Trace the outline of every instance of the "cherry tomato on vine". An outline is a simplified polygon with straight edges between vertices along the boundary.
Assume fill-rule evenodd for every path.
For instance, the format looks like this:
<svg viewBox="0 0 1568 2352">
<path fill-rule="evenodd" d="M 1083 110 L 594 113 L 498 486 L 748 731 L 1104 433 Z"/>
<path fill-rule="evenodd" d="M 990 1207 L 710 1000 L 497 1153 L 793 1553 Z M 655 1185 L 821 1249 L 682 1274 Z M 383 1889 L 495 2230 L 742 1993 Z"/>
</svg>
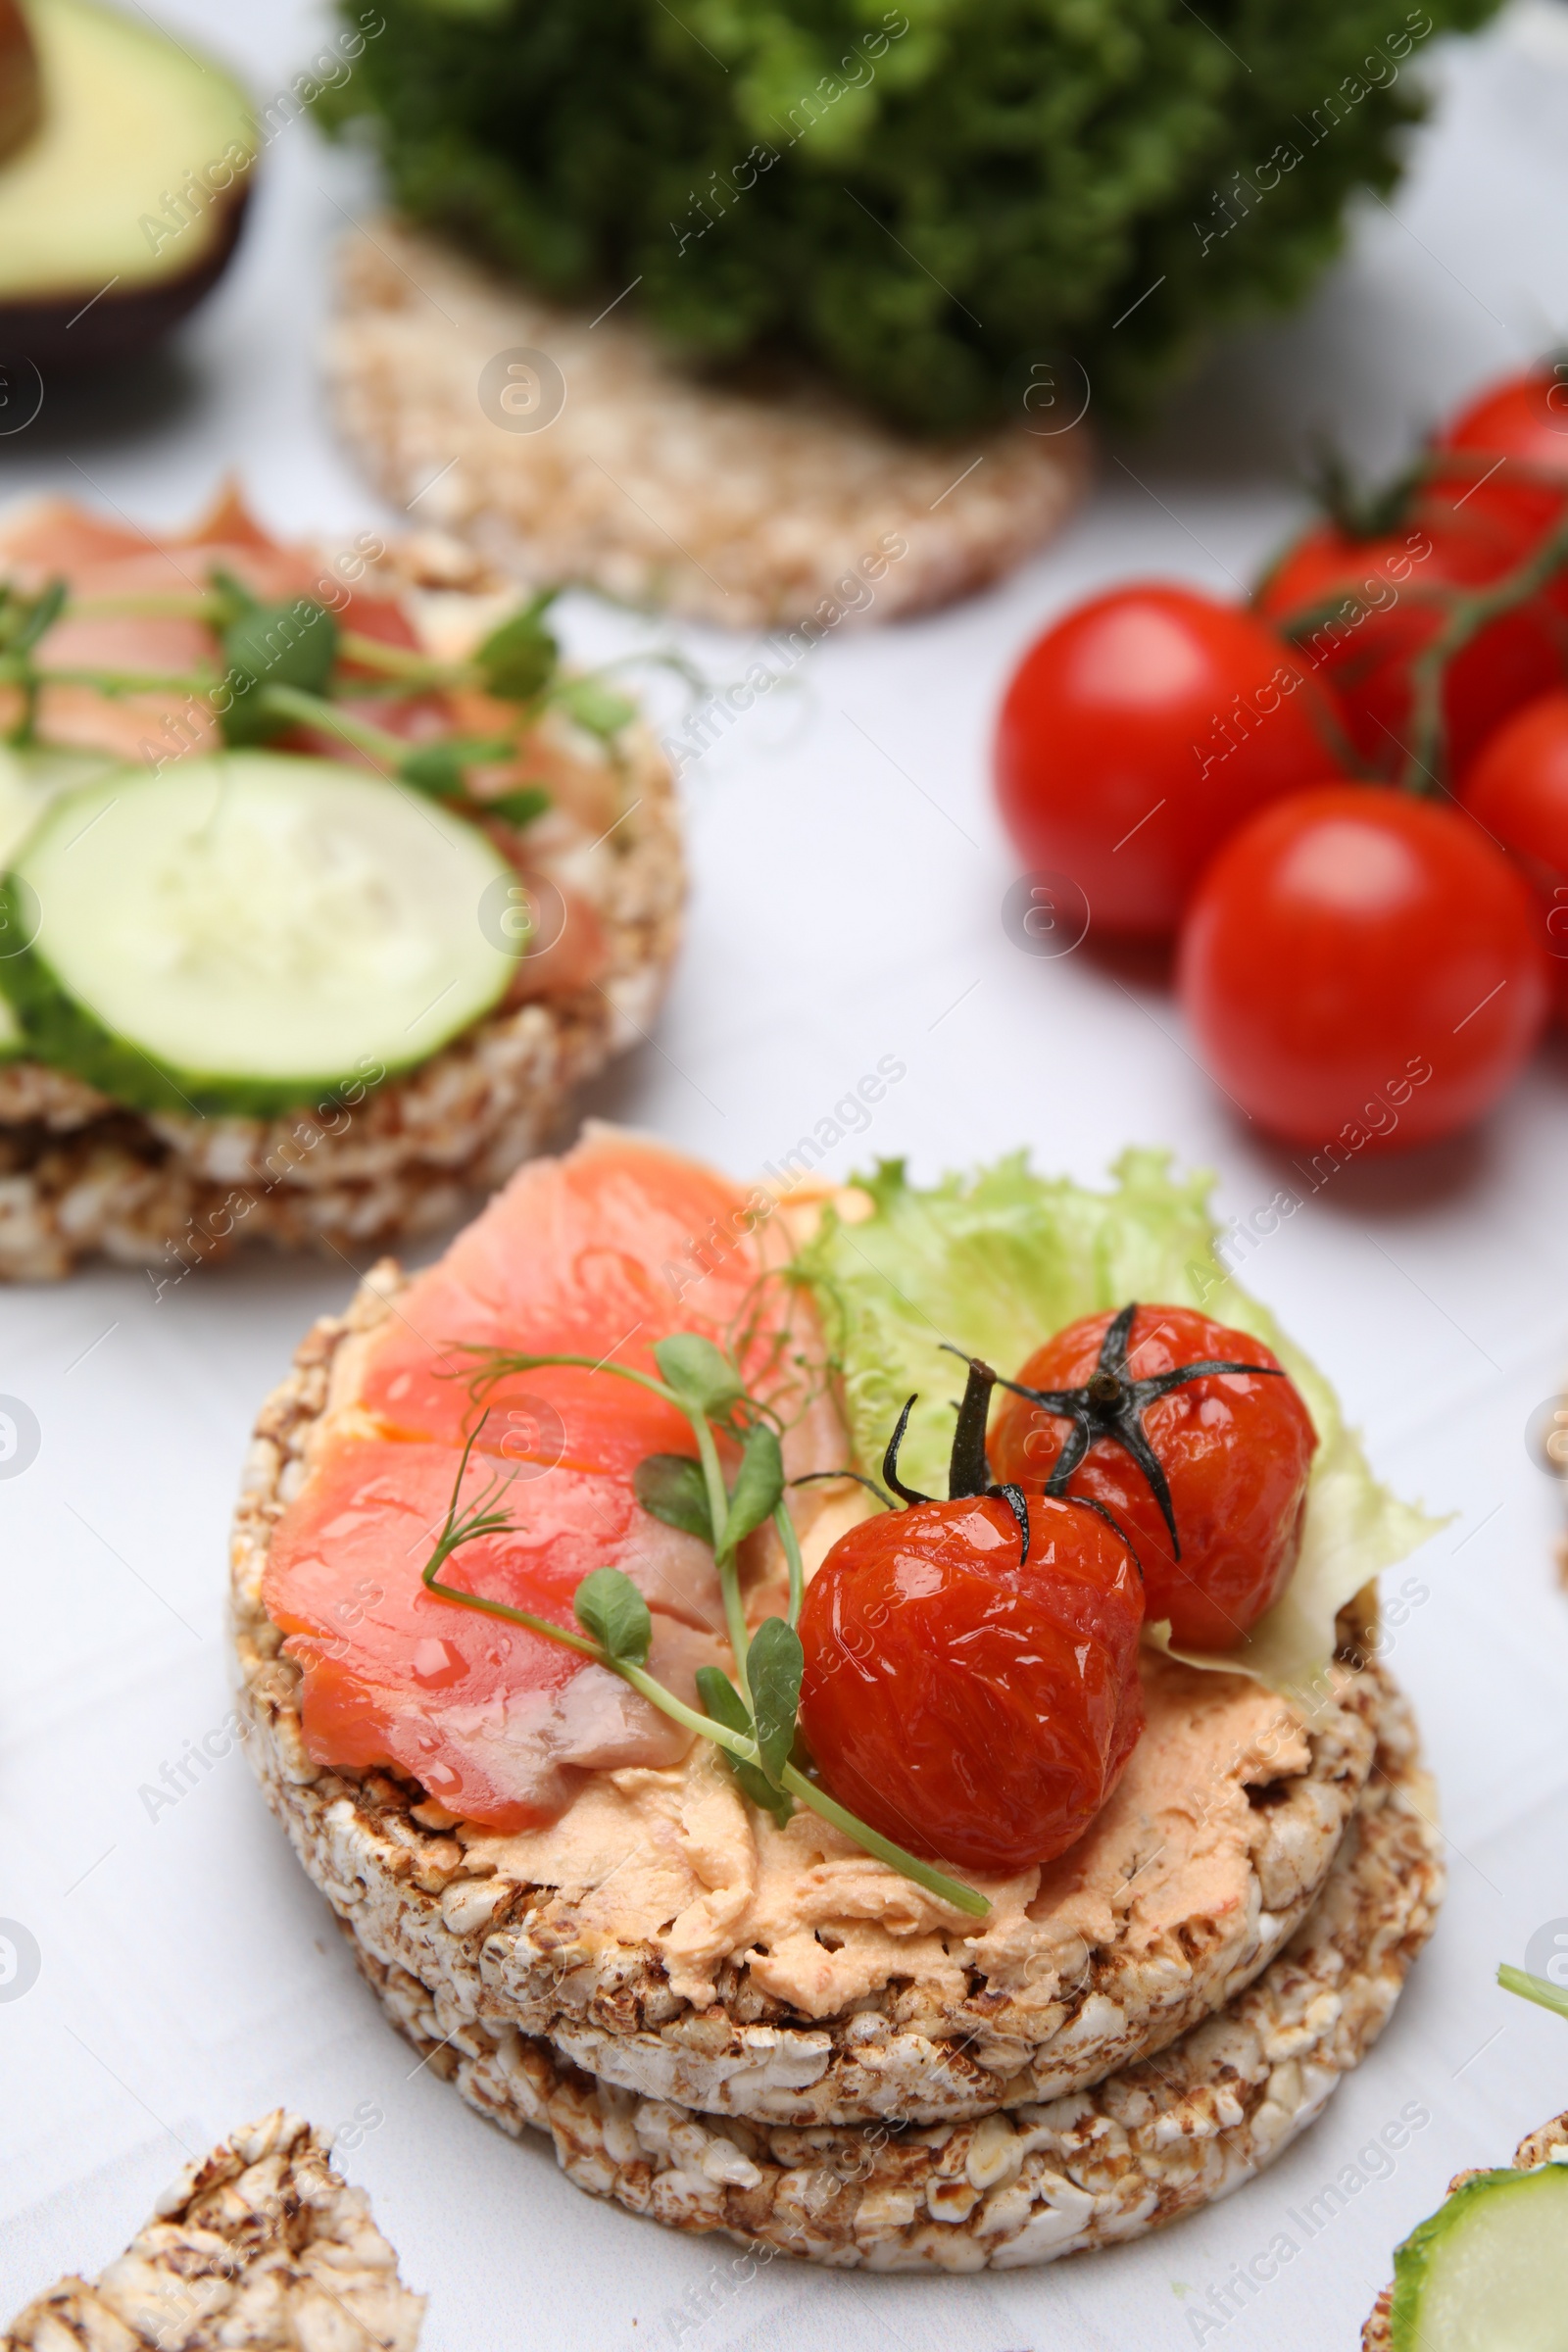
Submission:
<svg viewBox="0 0 1568 2352">
<path fill-rule="evenodd" d="M 1296 788 L 1343 773 L 1331 702 L 1298 658 L 1251 614 L 1185 588 L 1152 583 L 1119 589 L 1080 608 L 1039 637 L 1018 665 L 1002 706 L 995 757 L 1001 813 L 1029 867 L 1066 875 L 1087 896 L 1091 923 L 1108 933 L 1156 939 L 1172 933 L 1197 876 L 1225 837 L 1257 808 Z"/>
<path fill-rule="evenodd" d="M 1436 439 L 1432 458 L 1456 514 L 1462 506 L 1465 517 L 1483 517 L 1515 547 L 1517 561 L 1525 560 L 1551 538 L 1561 538 L 1568 515 L 1568 377 L 1537 369 L 1493 390 Z M 1563 547 L 1541 592 L 1545 606 L 1568 618 L 1568 547 Z"/>
<path fill-rule="evenodd" d="M 1319 1154 L 1327 1174 L 1356 1152 L 1405 1149 L 1458 1131 L 1486 1113 L 1513 1081 L 1538 1039 L 1549 1005 L 1548 964 L 1528 885 L 1467 815 L 1386 787 L 1329 786 L 1276 805 L 1232 838 L 1203 878 L 1185 923 L 1178 959 L 1178 991 L 1212 1075 L 1257 1124 Z"/>
<path fill-rule="evenodd" d="M 1184 1306 L 1141 1305 L 1082 1318 L 1055 1335 L 1020 1369 L 991 1432 L 990 1452 L 998 1477 L 1037 1494 L 1068 1472 L 1056 1491 L 1101 1501 L 1129 1537 L 1142 1568 L 1148 1620 L 1169 1619 L 1174 1641 L 1185 1646 L 1224 1650 L 1238 1642 L 1284 1592 L 1296 1565 L 1316 1435 L 1299 1393 L 1263 1343 Z M 1202 1372 L 1204 1362 L 1257 1367 L 1229 1373 Z"/>
<path fill-rule="evenodd" d="M 869 1824 L 907 1847 L 976 1872 L 1013 1873 L 1053 1858 L 1076 1841 L 1113 1789 L 1144 1725 L 1137 1664 L 1144 1593 L 1128 1545 L 1110 1525 L 1081 1502 L 1030 1497 L 1028 1558 L 1020 1559 L 1020 1530 L 1006 1500 L 982 1494 L 882 1514 L 853 1528 L 833 1546 L 808 1589 L 800 1626 L 806 1660 L 801 1695 L 801 1725 L 828 1790 Z"/>
<path fill-rule="evenodd" d="M 1447 627 L 1462 625 L 1465 599 L 1499 587 L 1526 560 L 1552 518 L 1549 513 L 1530 519 L 1461 475 L 1435 479 L 1411 494 L 1402 518 L 1393 528 L 1360 538 L 1338 522 L 1326 522 L 1307 532 L 1274 566 L 1257 591 L 1256 606 L 1332 687 L 1356 755 L 1371 770 L 1387 778 L 1460 775 L 1490 734 L 1512 710 L 1556 683 L 1564 671 L 1564 620 L 1548 589 L 1540 588 L 1506 612 L 1481 623 L 1446 656 L 1429 715 L 1423 712 L 1413 671 Z"/>
<path fill-rule="evenodd" d="M 1558 475 L 1568 484 L 1568 359 L 1545 362 L 1493 385 L 1466 407 L 1437 437 L 1437 449 L 1501 455 L 1547 475 Z M 1493 478 L 1499 492 L 1519 493 L 1524 487 L 1515 471 L 1503 466 Z"/>
<path fill-rule="evenodd" d="M 1477 819 L 1517 860 L 1540 900 L 1539 927 L 1550 956 L 1558 1019 L 1568 1021 L 1568 690 L 1556 690 L 1526 706 L 1490 739 L 1461 785 L 1460 799 Z"/>
</svg>

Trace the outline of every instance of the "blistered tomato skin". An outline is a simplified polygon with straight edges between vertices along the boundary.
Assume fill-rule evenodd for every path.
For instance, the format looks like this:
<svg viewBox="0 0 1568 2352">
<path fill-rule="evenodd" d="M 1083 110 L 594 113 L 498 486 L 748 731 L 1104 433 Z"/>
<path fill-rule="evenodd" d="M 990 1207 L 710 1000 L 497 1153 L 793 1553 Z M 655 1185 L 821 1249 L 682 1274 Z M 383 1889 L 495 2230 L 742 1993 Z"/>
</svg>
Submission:
<svg viewBox="0 0 1568 2352">
<path fill-rule="evenodd" d="M 1012 1874 L 1053 1858 L 1074 1843 L 1111 1793 L 1144 1726 L 1137 1662 L 1144 1593 L 1127 1546 L 1098 1515 L 1066 1501 L 1031 1498 L 1028 1563 L 1021 1562 L 1019 1528 L 1005 1502 L 979 1496 L 891 1512 L 856 1526 L 832 1548 L 808 1590 L 800 1629 L 806 1655 L 800 1721 L 825 1786 L 840 1802 L 911 1850 L 976 1873 Z"/>
<path fill-rule="evenodd" d="M 1139 1380 L 1208 1358 L 1270 1367 L 1265 1376 L 1206 1375 L 1175 1389 L 1146 1408 L 1142 1426 L 1168 1482 L 1182 1555 L 1175 1557 L 1162 1513 L 1144 1474 L 1126 1449 L 1109 1438 L 1098 1438 L 1068 1482 L 1067 1492 L 1099 1500 L 1127 1532 L 1142 1566 L 1149 1622 L 1169 1619 L 1178 1645 L 1219 1651 L 1234 1646 L 1281 1595 L 1295 1567 L 1316 1435 L 1300 1396 L 1262 1342 L 1183 1306 L 1139 1306 L 1130 1334 L 1128 1373 Z M 997 1478 L 1039 1492 L 1052 1475 L 1071 1426 L 1067 1420 L 1009 1393 L 992 1428 L 989 1452 Z M 1054 1391 L 1080 1387 L 1094 1376 L 1111 1315 L 1108 1311 L 1071 1324 L 1032 1356 L 1018 1375 L 1019 1386 Z"/>
</svg>

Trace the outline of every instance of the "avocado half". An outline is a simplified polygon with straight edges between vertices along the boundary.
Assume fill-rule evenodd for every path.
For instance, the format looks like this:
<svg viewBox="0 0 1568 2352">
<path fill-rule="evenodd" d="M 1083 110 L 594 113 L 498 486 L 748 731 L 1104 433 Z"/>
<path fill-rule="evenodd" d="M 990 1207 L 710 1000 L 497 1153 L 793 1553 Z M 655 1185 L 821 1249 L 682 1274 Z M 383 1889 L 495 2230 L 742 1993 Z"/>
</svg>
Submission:
<svg viewBox="0 0 1568 2352">
<path fill-rule="evenodd" d="M 238 237 L 258 145 L 255 120 L 246 93 L 228 74 L 137 19 L 91 0 L 0 0 L 0 358 L 28 359 L 40 369 L 80 367 L 130 354 L 154 342 L 200 300 L 221 272 Z"/>
</svg>

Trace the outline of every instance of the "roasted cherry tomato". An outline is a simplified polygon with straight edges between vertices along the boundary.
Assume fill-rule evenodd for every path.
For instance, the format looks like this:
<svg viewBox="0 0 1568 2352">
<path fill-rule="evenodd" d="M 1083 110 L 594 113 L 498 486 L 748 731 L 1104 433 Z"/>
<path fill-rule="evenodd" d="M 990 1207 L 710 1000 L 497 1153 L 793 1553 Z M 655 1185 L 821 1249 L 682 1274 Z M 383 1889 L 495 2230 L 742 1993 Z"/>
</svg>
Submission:
<svg viewBox="0 0 1568 2352">
<path fill-rule="evenodd" d="M 1181 587 L 1152 584 L 1121 589 L 1083 606 L 1038 638 L 1019 665 L 1004 696 L 995 752 L 1001 812 L 1028 867 L 1064 876 L 1085 895 L 1091 924 L 1108 933 L 1158 938 L 1173 931 L 1194 882 L 1222 841 L 1243 820 L 1282 794 L 1344 772 L 1330 702 L 1298 656 L 1250 613 Z"/>
<path fill-rule="evenodd" d="M 1223 1650 L 1236 1644 L 1281 1595 L 1296 1564 L 1316 1434 L 1299 1394 L 1264 1344 L 1187 1307 L 1139 1305 L 1084 1318 L 1059 1332 L 1022 1366 L 993 1429 L 989 1451 L 998 1476 L 1035 1494 L 1046 1489 L 1099 1500 L 1129 1536 L 1143 1570 L 1148 1620 L 1169 1619 L 1174 1641 L 1185 1646 Z M 1215 1362 L 1256 1369 L 1204 1371 Z"/>
<path fill-rule="evenodd" d="M 1077 1840 L 1112 1790 L 1143 1729 L 1143 1702 L 1137 1665 L 1144 1593 L 1128 1545 L 1107 1522 L 1080 1503 L 1035 1496 L 1026 1505 L 1031 1541 L 1022 1559 L 1019 1527 L 1006 1500 L 979 1495 L 889 1512 L 856 1526 L 834 1545 L 808 1587 L 800 1626 L 806 1660 L 801 1698 L 801 1726 L 828 1789 L 866 1822 L 912 1850 L 975 1872 L 1014 1873 L 1054 1858 Z"/>
<path fill-rule="evenodd" d="M 1557 690 L 1526 706 L 1490 739 L 1461 785 L 1461 802 L 1518 862 L 1538 895 L 1540 929 L 1553 962 L 1554 998 L 1559 1020 L 1568 1021 L 1568 691 Z"/>
<path fill-rule="evenodd" d="M 1201 881 L 1183 931 L 1178 963 L 1179 994 L 1211 1073 L 1242 1109 L 1261 1126 L 1313 1152 L 1323 1179 L 1360 1152 L 1402 1149 L 1458 1131 L 1485 1113 L 1513 1081 L 1538 1039 L 1549 1006 L 1549 974 L 1538 911 L 1522 877 L 1468 815 L 1389 788 L 1338 785 L 1299 795 L 1269 809 L 1233 837 Z"/>
</svg>

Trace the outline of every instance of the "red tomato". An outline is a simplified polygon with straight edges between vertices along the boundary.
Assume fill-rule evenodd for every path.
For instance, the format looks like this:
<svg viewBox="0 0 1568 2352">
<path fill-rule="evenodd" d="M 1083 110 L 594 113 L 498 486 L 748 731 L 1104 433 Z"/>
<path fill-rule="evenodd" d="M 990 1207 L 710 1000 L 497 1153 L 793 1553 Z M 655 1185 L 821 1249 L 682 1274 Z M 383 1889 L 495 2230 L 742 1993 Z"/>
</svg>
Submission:
<svg viewBox="0 0 1568 2352">
<path fill-rule="evenodd" d="M 1129 1536 L 1142 1569 L 1148 1620 L 1170 1619 L 1174 1639 L 1183 1645 L 1221 1650 L 1237 1643 L 1283 1592 L 1298 1559 L 1308 1474 L 1318 1439 L 1299 1394 L 1263 1343 L 1184 1306 L 1138 1306 L 1128 1337 L 1123 1387 L 1206 1359 L 1266 1366 L 1263 1376 L 1202 1375 L 1151 1401 L 1135 1416 L 1166 1480 L 1180 1547 L 1178 1559 L 1152 1486 L 1126 1446 L 1109 1434 L 1097 1434 L 1064 1491 L 1102 1502 Z M 1073 1427 L 1072 1420 L 1009 1393 L 991 1434 L 989 1449 L 996 1476 L 1038 1493 L 1047 1486 Z M 1114 1316 L 1109 1311 L 1075 1321 L 1033 1354 L 1016 1377 L 1021 1387 L 1050 1392 L 1085 1389 L 1095 1378 Z M 1123 1399 L 1105 1397 L 1101 1412 L 1115 1412 Z"/>
<path fill-rule="evenodd" d="M 1359 540 L 1332 522 L 1309 531 L 1271 571 L 1259 589 L 1256 605 L 1332 686 L 1355 751 L 1368 767 L 1389 778 L 1400 776 L 1412 757 L 1439 775 L 1461 774 L 1487 737 L 1512 710 L 1557 682 L 1563 672 L 1564 617 L 1544 592 L 1485 624 L 1446 662 L 1442 698 L 1443 741 L 1429 746 L 1419 741 L 1412 696 L 1411 664 L 1444 629 L 1461 597 L 1497 584 L 1527 558 L 1547 516 L 1528 520 L 1491 490 L 1447 480 L 1430 485 L 1413 499 L 1407 520 L 1387 534 Z"/>
<path fill-rule="evenodd" d="M 1261 1126 L 1324 1154 L 1331 1169 L 1348 1153 L 1402 1149 L 1455 1132 L 1486 1112 L 1512 1082 L 1539 1037 L 1549 1004 L 1547 961 L 1528 887 L 1468 816 L 1389 788 L 1334 785 L 1298 796 L 1264 812 L 1226 845 L 1195 896 L 1180 946 L 1177 986 L 1210 1069 L 1226 1092 Z"/>
<path fill-rule="evenodd" d="M 1568 368 L 1542 365 L 1494 384 L 1446 425 L 1432 446 L 1440 459 L 1446 459 L 1455 501 L 1496 516 L 1503 528 L 1513 530 L 1523 556 L 1568 516 Z M 1568 570 L 1546 589 L 1546 600 L 1568 612 Z"/>
<path fill-rule="evenodd" d="M 1558 1017 L 1568 1022 L 1568 691 L 1557 690 L 1525 707 L 1492 737 L 1461 786 L 1461 801 L 1480 822 L 1518 861 L 1541 899 L 1540 929 L 1553 961 L 1554 992 Z"/>
<path fill-rule="evenodd" d="M 1568 361 L 1543 364 L 1492 386 L 1461 412 L 1437 438 L 1438 449 L 1504 455 L 1568 481 Z"/>
<path fill-rule="evenodd" d="M 1198 875 L 1225 837 L 1262 805 L 1298 788 L 1345 772 L 1332 748 L 1335 729 L 1331 706 L 1293 652 L 1245 612 L 1184 588 L 1154 584 L 1117 590 L 1078 609 L 1037 640 L 1019 664 L 1003 703 L 996 748 L 996 774 L 1003 817 L 1028 866 L 1068 876 L 1087 897 L 1091 922 L 1108 933 L 1154 938 L 1171 934 Z"/>
<path fill-rule="evenodd" d="M 1110 1793 L 1144 1727 L 1137 1660 L 1143 1606 L 1142 1585 L 1127 1546 L 1101 1517 L 1076 1503 L 1033 1497 L 1028 1560 L 1020 1562 L 1020 1531 L 1004 1501 L 974 1497 L 888 1512 L 855 1527 L 833 1546 L 808 1590 L 799 1629 L 806 1654 L 800 1721 L 827 1788 L 864 1820 L 910 1849 L 978 1872 L 1014 1873 L 1056 1856 L 1077 1840 Z"/>
</svg>

